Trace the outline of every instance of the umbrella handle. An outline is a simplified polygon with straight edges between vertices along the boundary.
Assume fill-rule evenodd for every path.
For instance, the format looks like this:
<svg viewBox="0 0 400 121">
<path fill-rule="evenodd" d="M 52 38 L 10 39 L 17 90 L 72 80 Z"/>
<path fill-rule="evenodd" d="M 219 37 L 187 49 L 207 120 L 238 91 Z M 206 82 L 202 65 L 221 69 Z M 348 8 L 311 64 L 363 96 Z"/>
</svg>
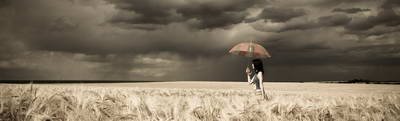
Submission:
<svg viewBox="0 0 400 121">
<path fill-rule="evenodd" d="M 247 62 L 246 68 L 247 68 L 251 69 L 249 70 L 252 71 L 252 67 L 251 64 L 252 66 L 251 59 L 248 59 L 248 64 Z"/>
</svg>

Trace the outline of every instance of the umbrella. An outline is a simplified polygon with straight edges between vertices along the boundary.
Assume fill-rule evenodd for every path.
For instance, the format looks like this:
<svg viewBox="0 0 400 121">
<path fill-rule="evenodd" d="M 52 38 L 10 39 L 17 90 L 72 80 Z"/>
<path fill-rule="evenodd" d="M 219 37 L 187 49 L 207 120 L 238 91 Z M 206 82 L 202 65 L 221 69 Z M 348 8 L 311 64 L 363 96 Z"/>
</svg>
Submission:
<svg viewBox="0 0 400 121">
<path fill-rule="evenodd" d="M 264 58 L 270 58 L 271 56 L 267 50 L 262 46 L 256 43 L 250 42 L 243 42 L 236 45 L 231 49 L 230 49 L 229 53 L 236 54 L 234 55 L 239 55 L 247 57 Z"/>
</svg>

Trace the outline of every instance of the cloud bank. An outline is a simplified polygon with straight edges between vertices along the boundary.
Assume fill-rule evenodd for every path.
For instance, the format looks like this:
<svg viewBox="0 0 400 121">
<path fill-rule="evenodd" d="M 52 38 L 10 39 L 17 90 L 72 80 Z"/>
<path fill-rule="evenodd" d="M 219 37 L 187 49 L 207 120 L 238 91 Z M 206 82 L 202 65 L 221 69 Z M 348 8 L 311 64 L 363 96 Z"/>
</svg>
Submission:
<svg viewBox="0 0 400 121">
<path fill-rule="evenodd" d="M 273 57 L 264 61 L 266 72 L 266 78 L 273 81 L 344 80 L 356 78 L 363 78 L 375 80 L 400 80 L 400 31 L 400 2 L 393 0 L 376 1 L 372 0 L 358 0 L 354 1 L 340 0 L 291 0 L 285 1 L 263 0 L 166 0 L 149 0 L 145 1 L 131 0 L 42 0 L 34 1 L 12 0 L 2 0 L 0 4 L 0 68 L 0 79 L 82 79 L 105 80 L 232 80 L 237 81 L 244 80 L 244 70 L 248 59 L 228 54 L 228 50 L 234 45 L 240 42 L 254 40 L 268 49 Z"/>
</svg>

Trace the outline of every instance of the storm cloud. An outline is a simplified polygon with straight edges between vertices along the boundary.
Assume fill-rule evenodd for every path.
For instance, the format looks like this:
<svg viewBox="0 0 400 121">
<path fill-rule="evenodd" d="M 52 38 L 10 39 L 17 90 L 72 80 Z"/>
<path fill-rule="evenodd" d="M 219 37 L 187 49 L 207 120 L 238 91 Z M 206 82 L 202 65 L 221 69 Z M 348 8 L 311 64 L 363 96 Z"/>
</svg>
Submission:
<svg viewBox="0 0 400 121">
<path fill-rule="evenodd" d="M 148 24 L 152 25 L 157 24 L 165 25 L 171 23 L 184 22 L 188 23 L 194 27 L 202 29 L 209 28 L 213 28 L 224 27 L 242 22 L 248 14 L 245 10 L 260 4 L 264 3 L 263 0 L 253 0 L 249 1 L 245 0 L 221 0 L 217 1 L 209 0 L 190 0 L 186 1 L 172 0 L 167 1 L 151 0 L 146 1 L 136 0 L 109 0 L 110 3 L 114 4 L 119 11 L 111 20 L 112 23 L 144 24 Z"/>
<path fill-rule="evenodd" d="M 370 29 L 376 26 L 382 25 L 387 26 L 396 26 L 400 25 L 400 14 L 398 10 L 398 9 L 400 6 L 400 2 L 399 2 L 395 0 L 389 0 L 385 2 L 380 6 L 380 12 L 379 10 L 376 16 L 368 16 L 367 18 L 363 19 L 357 20 L 353 22 L 348 26 L 345 27 L 348 29 L 350 29 L 354 31 L 361 31 Z"/>
<path fill-rule="evenodd" d="M 285 22 L 293 18 L 305 15 L 306 14 L 304 10 L 302 9 L 298 9 L 284 8 L 268 7 L 269 8 L 264 8 L 260 14 L 259 13 L 258 18 L 266 19 L 267 20 L 271 20 L 273 22 Z"/>
<path fill-rule="evenodd" d="M 272 54 L 272 58 L 264 60 L 267 80 L 278 81 L 339 80 L 345 80 L 357 78 L 364 78 L 374 80 L 398 80 L 400 71 L 400 39 L 400 3 L 395 0 L 378 1 L 368 0 L 357 0 L 353 1 L 341 0 L 317 1 L 293 0 L 285 1 L 263 0 L 149 0 L 145 1 L 131 0 L 42 0 L 34 1 L 12 0 L 2 0 L 0 4 L 0 58 L 0 79 L 82 79 L 105 80 L 222 80 L 231 81 L 244 80 L 243 73 L 248 59 L 243 57 L 228 54 L 228 50 L 233 46 L 241 42 L 252 40 L 264 46 Z"/>
<path fill-rule="evenodd" d="M 339 12 L 350 13 L 351 14 L 361 12 L 370 11 L 370 9 L 355 8 L 336 8 L 331 11 L 333 12 Z"/>
</svg>

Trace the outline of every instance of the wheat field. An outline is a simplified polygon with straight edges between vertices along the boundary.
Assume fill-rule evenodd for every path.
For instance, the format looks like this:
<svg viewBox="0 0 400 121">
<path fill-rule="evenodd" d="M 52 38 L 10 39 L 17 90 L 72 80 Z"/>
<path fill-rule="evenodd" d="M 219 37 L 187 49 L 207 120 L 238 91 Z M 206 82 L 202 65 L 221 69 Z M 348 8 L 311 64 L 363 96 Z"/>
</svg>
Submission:
<svg viewBox="0 0 400 121">
<path fill-rule="evenodd" d="M 221 82 L 215 83 L 198 82 L 184 83 L 172 82 L 167 83 L 117 84 L 88 84 L 54 85 L 50 84 L 46 85 L 12 84 L 0 84 L 0 121 L 118 121 L 122 120 L 145 121 L 168 121 L 172 120 L 177 121 L 194 121 L 198 120 L 213 121 L 217 120 L 228 121 L 332 121 L 400 121 L 400 91 L 397 85 L 340 84 L 294 83 L 265 83 L 269 100 L 264 100 L 249 87 L 244 83 L 234 83 L 236 82 L 225 83 Z M 221 83 L 225 86 L 218 87 Z"/>
</svg>

